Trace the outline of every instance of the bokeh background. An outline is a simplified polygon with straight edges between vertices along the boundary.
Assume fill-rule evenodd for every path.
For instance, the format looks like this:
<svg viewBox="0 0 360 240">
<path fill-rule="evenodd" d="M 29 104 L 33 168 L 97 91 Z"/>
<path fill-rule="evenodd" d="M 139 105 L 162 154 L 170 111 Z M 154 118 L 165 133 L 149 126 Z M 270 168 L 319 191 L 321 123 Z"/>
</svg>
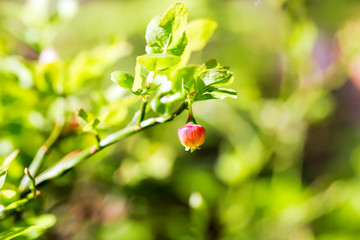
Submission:
<svg viewBox="0 0 360 240">
<path fill-rule="evenodd" d="M 217 30 L 204 50 L 193 54 L 190 62 L 200 64 L 214 57 L 223 65 L 230 66 L 236 78 L 231 87 L 238 92 L 238 98 L 221 101 L 210 100 L 193 104 L 198 123 L 206 127 L 207 137 L 202 149 L 191 154 L 184 151 L 177 138 L 177 129 L 186 123 L 185 113 L 172 122 L 157 126 L 130 137 L 98 153 L 63 176 L 40 187 L 41 195 L 20 213 L 0 222 L 0 228 L 4 231 L 18 224 L 28 223 L 38 216 L 46 216 L 41 220 L 56 223 L 42 235 L 39 239 L 113 239 L 136 240 L 166 239 L 277 240 L 335 240 L 360 239 L 360 48 L 360 2 L 356 0 L 188 0 L 183 2 L 189 7 L 189 20 L 206 17 L 218 21 Z M 66 153 L 95 144 L 93 137 L 81 131 L 84 122 L 74 116 L 74 108 L 80 106 L 105 119 L 99 134 L 104 136 L 126 125 L 132 115 L 139 107 L 138 99 L 127 94 L 110 81 L 110 73 L 116 69 L 134 73 L 136 56 L 144 54 L 146 26 L 152 17 L 159 14 L 176 1 L 164 0 L 97 0 L 30 0 L 26 1 L 0 0 L 0 154 L 1 160 L 15 149 L 21 149 L 18 158 L 11 164 L 4 189 L 15 190 L 23 176 L 23 168 L 28 166 L 39 148 L 49 136 L 56 125 L 63 125 L 64 129 L 47 156 L 42 170 L 52 165 Z M 56 59 L 47 70 L 42 63 Z M 40 55 L 46 48 L 49 54 L 44 57 Z M 6 204 L 7 198 L 3 197 L 2 204 Z M 18 239 L 32 238 L 23 236 Z"/>
</svg>

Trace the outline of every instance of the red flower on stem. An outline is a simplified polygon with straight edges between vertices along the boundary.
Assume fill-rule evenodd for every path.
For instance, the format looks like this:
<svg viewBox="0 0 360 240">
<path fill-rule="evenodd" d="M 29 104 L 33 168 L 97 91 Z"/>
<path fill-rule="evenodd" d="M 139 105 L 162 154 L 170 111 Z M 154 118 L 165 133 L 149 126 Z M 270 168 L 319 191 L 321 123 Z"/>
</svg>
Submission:
<svg viewBox="0 0 360 240">
<path fill-rule="evenodd" d="M 190 150 L 192 152 L 199 148 L 204 142 L 205 140 L 205 130 L 203 126 L 194 124 L 190 121 L 188 124 L 178 129 L 178 136 L 181 143 L 185 148 L 186 151 Z"/>
</svg>

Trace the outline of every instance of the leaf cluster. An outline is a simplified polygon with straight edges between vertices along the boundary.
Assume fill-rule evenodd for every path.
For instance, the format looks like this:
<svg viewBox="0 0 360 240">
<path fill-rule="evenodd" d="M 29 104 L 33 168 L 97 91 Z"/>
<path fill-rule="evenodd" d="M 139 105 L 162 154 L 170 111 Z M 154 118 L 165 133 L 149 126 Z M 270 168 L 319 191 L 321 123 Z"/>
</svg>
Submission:
<svg viewBox="0 0 360 240">
<path fill-rule="evenodd" d="M 155 16 L 150 22 L 147 27 L 145 38 L 147 44 L 145 49 L 146 54 L 137 57 L 134 76 L 128 73 L 120 71 L 116 71 L 111 74 L 111 80 L 118 84 L 120 87 L 128 90 L 144 99 L 148 99 L 149 95 L 153 96 L 150 104 L 153 111 L 161 115 L 168 115 L 171 110 L 171 105 L 176 102 L 180 102 L 186 100 L 192 103 L 198 101 L 212 99 L 236 98 L 236 91 L 222 87 L 231 84 L 234 78 L 232 73 L 228 67 L 221 66 L 219 62 L 213 59 L 201 65 L 186 65 L 192 52 L 201 50 L 206 44 L 215 31 L 217 24 L 214 20 L 208 19 L 200 19 L 187 23 L 188 10 L 184 4 L 180 3 L 176 3 L 168 8 L 161 16 Z"/>
</svg>

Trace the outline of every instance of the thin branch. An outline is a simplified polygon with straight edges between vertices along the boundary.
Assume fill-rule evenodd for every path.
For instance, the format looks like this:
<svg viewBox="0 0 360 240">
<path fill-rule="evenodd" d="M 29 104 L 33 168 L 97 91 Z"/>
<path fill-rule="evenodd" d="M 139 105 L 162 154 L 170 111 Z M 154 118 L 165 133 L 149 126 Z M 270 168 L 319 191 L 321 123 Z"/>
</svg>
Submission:
<svg viewBox="0 0 360 240">
<path fill-rule="evenodd" d="M 45 156 L 49 149 L 54 143 L 57 139 L 61 133 L 64 125 L 64 121 L 58 121 L 55 126 L 49 137 L 41 147 L 40 147 L 35 156 L 29 167 L 29 168 L 30 173 L 34 176 L 36 174 L 40 167 L 45 157 Z M 28 187 L 30 183 L 30 179 L 26 176 L 24 176 L 20 183 L 19 190 L 22 191 Z"/>
<path fill-rule="evenodd" d="M 99 148 L 100 146 L 100 141 L 101 141 L 100 137 L 98 133 L 95 134 L 95 135 L 97 147 Z"/>
<path fill-rule="evenodd" d="M 91 147 L 81 151 L 80 150 L 72 152 L 68 154 L 64 157 L 56 164 L 52 167 L 42 173 L 35 179 L 30 175 L 33 181 L 31 181 L 33 185 L 31 187 L 36 192 L 31 192 L 21 199 L 10 204 L 0 211 L 0 219 L 4 219 L 9 214 L 14 211 L 25 206 L 28 202 L 32 200 L 39 194 L 36 189 L 36 186 L 49 180 L 59 177 L 77 165 L 84 160 L 95 154 L 97 152 L 125 138 L 145 129 L 153 126 L 171 121 L 183 112 L 187 107 L 187 102 L 184 102 L 177 110 L 170 115 L 165 117 L 150 118 L 145 120 L 140 123 L 140 126 L 128 126 L 123 129 L 108 136 L 99 143 L 99 146 L 95 145 Z M 28 184 L 24 189 L 20 190 L 23 196 L 30 190 Z"/>
<path fill-rule="evenodd" d="M 146 111 L 146 107 L 148 102 L 148 97 L 147 97 L 143 99 L 142 98 L 140 112 L 136 125 L 136 126 L 140 126 L 141 122 L 144 120 Z"/>
<path fill-rule="evenodd" d="M 30 179 L 30 187 L 29 187 L 35 199 L 36 195 L 37 197 L 36 186 L 35 179 L 31 174 L 28 168 L 25 168 L 24 172 L 26 176 Z"/>
<path fill-rule="evenodd" d="M 145 129 L 153 126 L 159 124 L 171 121 L 176 117 L 182 113 L 187 107 L 187 103 L 185 101 L 177 110 L 170 115 L 165 117 L 150 118 L 145 120 L 140 123 L 140 126 L 128 126 L 121 130 L 110 135 L 105 138 L 99 143 L 99 147 L 96 145 L 81 151 L 76 151 L 69 154 L 63 158 L 56 164 L 36 177 L 36 186 L 46 181 L 59 177 L 67 171 L 73 168 L 81 162 L 86 159 L 93 155 L 97 152 L 125 138 Z M 29 189 L 25 189 L 21 192 L 25 193 Z"/>
<path fill-rule="evenodd" d="M 95 154 L 97 152 L 123 139 L 147 128 L 160 124 L 171 121 L 176 117 L 182 113 L 187 107 L 187 103 L 185 101 L 177 110 L 170 115 L 166 117 L 162 117 L 152 118 L 142 121 L 139 126 L 128 126 L 121 130 L 110 135 L 104 139 L 99 143 L 99 146 L 95 145 L 89 148 L 82 151 L 75 151 L 70 153 L 63 158 L 54 166 L 49 169 L 45 171 L 36 178 L 36 183 L 34 178 L 30 175 L 33 181 L 31 181 L 33 185 L 32 184 L 31 190 L 36 191 L 35 186 L 60 176 L 74 167 L 84 160 Z M 18 209 L 26 205 L 30 201 L 35 198 L 38 193 L 36 192 L 32 192 L 22 199 L 14 202 L 4 208 L 0 213 L 0 218 L 2 219 L 6 217 L 9 213 Z M 29 190 L 29 186 L 27 186 L 21 191 L 24 195 Z M 57 139 L 55 137 L 54 141 Z M 52 143 L 48 145 L 52 145 L 53 141 Z M 44 154 L 47 152 L 45 150 Z"/>
</svg>

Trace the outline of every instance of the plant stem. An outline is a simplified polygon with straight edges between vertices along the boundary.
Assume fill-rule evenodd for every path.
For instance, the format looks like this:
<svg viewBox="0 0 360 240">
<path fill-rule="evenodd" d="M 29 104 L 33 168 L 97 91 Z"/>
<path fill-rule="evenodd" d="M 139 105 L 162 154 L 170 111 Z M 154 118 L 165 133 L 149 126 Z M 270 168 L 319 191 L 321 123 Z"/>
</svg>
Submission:
<svg viewBox="0 0 360 240">
<path fill-rule="evenodd" d="M 30 180 L 30 187 L 29 187 L 34 197 L 34 199 L 37 195 L 36 190 L 36 186 L 35 179 L 31 174 L 28 168 L 25 168 L 25 176 L 27 176 Z"/>
<path fill-rule="evenodd" d="M 35 156 L 29 167 L 29 169 L 30 173 L 34 176 L 37 172 L 41 165 L 45 157 L 45 156 L 49 149 L 57 139 L 62 131 L 64 125 L 64 121 L 62 120 L 57 122 L 54 128 L 49 137 L 41 147 L 40 147 Z M 19 190 L 22 191 L 29 186 L 30 182 L 30 179 L 26 176 L 24 176 L 20 183 Z"/>
<path fill-rule="evenodd" d="M 141 105 L 140 112 L 136 125 L 136 126 L 140 126 L 141 122 L 144 120 L 146 111 L 146 107 L 148 102 L 148 97 L 147 97 L 143 99 L 142 100 Z"/>
<path fill-rule="evenodd" d="M 99 143 L 99 147 L 95 145 L 91 147 L 81 151 L 73 152 L 64 157 L 56 164 L 36 177 L 36 186 L 44 182 L 55 178 L 60 176 L 77 165 L 78 164 L 101 150 L 121 140 L 138 132 L 153 126 L 163 123 L 171 121 L 176 117 L 182 113 L 187 107 L 187 102 L 184 102 L 177 110 L 167 117 L 163 117 L 151 118 L 141 121 L 139 126 L 128 126 L 121 130 L 110 135 L 105 138 Z M 25 193 L 28 189 L 23 189 L 21 193 Z"/>
<path fill-rule="evenodd" d="M 140 123 L 144 120 L 146 112 L 146 107 L 149 99 L 149 95 L 143 95 L 141 98 L 142 103 L 141 101 L 140 113 L 138 119 L 136 123 L 136 126 L 140 126 Z M 153 71 L 149 73 L 147 78 L 146 81 L 145 85 L 145 89 L 143 89 L 143 92 L 146 92 L 150 88 L 153 81 L 155 79 L 156 73 L 157 72 Z"/>
<path fill-rule="evenodd" d="M 100 147 L 100 141 L 101 141 L 100 137 L 98 133 L 95 134 L 96 142 L 97 146 Z"/>
<path fill-rule="evenodd" d="M 187 123 L 190 123 L 197 124 L 195 119 L 193 115 L 192 106 L 192 102 L 188 100 L 187 99 L 188 103 L 188 108 L 187 106 L 189 113 L 189 117 L 188 115 Z"/>
</svg>

